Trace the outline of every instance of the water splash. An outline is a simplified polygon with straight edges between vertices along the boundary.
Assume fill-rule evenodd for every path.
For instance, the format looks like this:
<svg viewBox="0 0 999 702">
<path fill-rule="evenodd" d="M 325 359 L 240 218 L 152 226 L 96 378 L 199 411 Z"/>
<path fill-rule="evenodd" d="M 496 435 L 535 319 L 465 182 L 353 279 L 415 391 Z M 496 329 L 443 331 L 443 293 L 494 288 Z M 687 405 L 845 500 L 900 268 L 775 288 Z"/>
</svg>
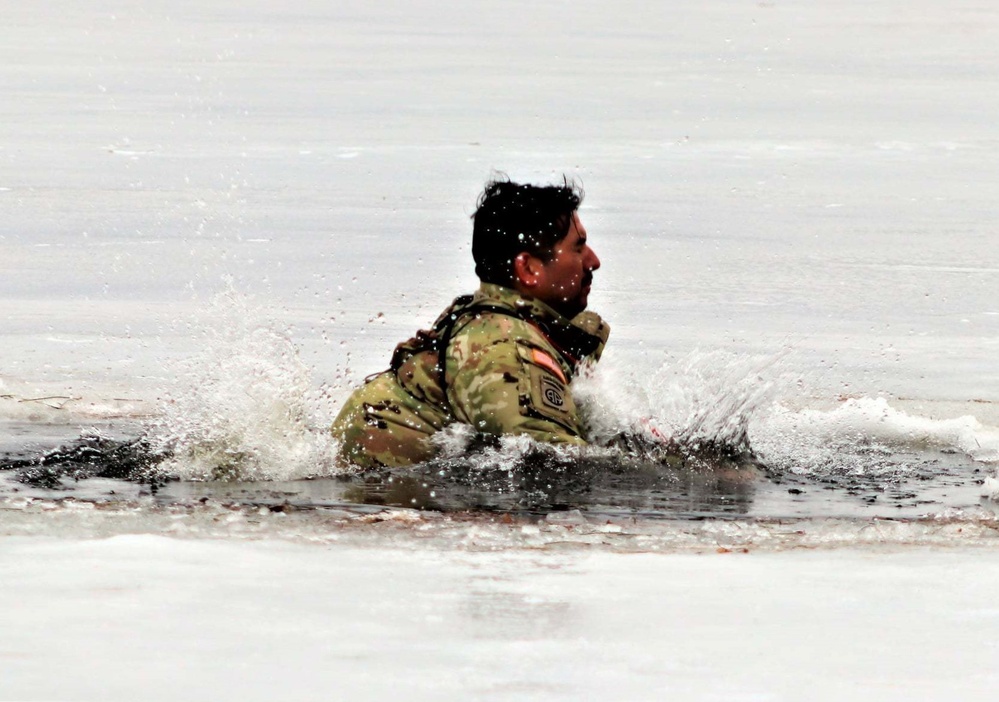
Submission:
<svg viewBox="0 0 999 702">
<path fill-rule="evenodd" d="M 615 436 L 628 433 L 644 438 L 649 446 L 666 441 L 686 450 L 717 446 L 752 452 L 774 477 L 799 476 L 810 479 L 838 476 L 859 477 L 874 485 L 885 485 L 921 474 L 927 478 L 948 468 L 931 464 L 942 454 L 961 454 L 981 464 L 999 464 L 999 428 L 987 426 L 971 415 L 939 420 L 907 414 L 880 397 L 849 398 L 828 409 L 800 408 L 801 402 L 810 402 L 805 380 L 784 369 L 787 351 L 768 357 L 740 356 L 719 351 L 709 353 L 695 352 L 652 371 L 608 365 L 583 372 L 574 385 L 574 396 L 581 407 L 588 431 L 598 443 L 612 443 Z M 985 479 L 981 494 L 999 500 L 999 468 L 995 476 Z"/>
<path fill-rule="evenodd" d="M 972 417 L 936 421 L 906 414 L 879 398 L 849 399 L 830 410 L 788 409 L 805 395 L 801 378 L 786 370 L 787 350 L 771 356 L 748 356 L 718 351 L 692 353 L 648 371 L 609 363 L 583 369 L 572 387 L 588 434 L 599 445 L 610 446 L 622 435 L 644 438 L 639 447 L 671 446 L 694 452 L 719 446 L 734 454 L 750 450 L 776 475 L 797 475 L 812 478 L 832 474 L 890 478 L 909 469 L 897 448 L 932 447 L 961 451 L 977 461 L 999 463 L 999 429 L 985 426 Z M 310 369 L 300 360 L 294 341 L 267 321 L 267 315 L 247 298 L 230 290 L 215 298 L 198 333 L 204 340 L 204 351 L 171 369 L 177 379 L 149 430 L 153 445 L 173 454 L 163 468 L 183 479 L 282 480 L 338 474 L 332 437 L 327 433 L 330 390 L 313 387 Z M 474 446 L 475 438 L 468 428 L 457 425 L 435 437 L 441 453 L 435 465 L 454 470 L 456 465 L 473 477 L 520 475 L 537 446 L 522 437 L 504 437 L 492 447 Z M 999 496 L 999 476 L 986 482 L 985 491 Z M 563 465 L 562 456 L 544 455 L 545 464 Z M 627 461 L 630 455 L 617 452 L 615 461 Z"/>
<path fill-rule="evenodd" d="M 975 469 L 974 464 L 999 464 L 999 429 L 985 425 L 972 415 L 940 420 L 911 415 L 891 405 L 885 398 L 848 398 L 831 409 L 793 409 L 777 404 L 757 422 L 751 435 L 753 447 L 775 475 L 799 476 L 810 481 L 832 478 L 849 478 L 849 484 L 885 487 L 896 484 L 907 484 L 909 488 L 932 480 L 950 482 L 975 479 L 974 475 L 985 468 Z M 999 480 L 986 479 L 980 495 L 994 499 L 999 495 Z"/>
<path fill-rule="evenodd" d="M 767 356 L 742 356 L 721 351 L 707 352 L 696 351 L 675 362 L 667 361 L 654 371 L 650 372 L 608 365 L 584 369 L 573 385 L 574 397 L 580 405 L 588 434 L 598 443 L 611 443 L 616 435 L 627 434 L 641 436 L 653 442 L 666 442 L 697 450 L 707 446 L 725 447 L 737 453 L 750 449 L 749 430 L 756 417 L 770 406 L 792 379 L 780 364 L 788 352 Z"/>
<path fill-rule="evenodd" d="M 911 415 L 892 407 L 886 398 L 847 398 L 831 411 L 811 409 L 794 411 L 781 406 L 775 407 L 757 441 L 761 446 L 765 445 L 775 460 L 794 459 L 795 455 L 784 450 L 802 447 L 806 450 L 823 443 L 837 443 L 845 440 L 895 447 L 945 447 L 960 450 L 981 463 L 999 462 L 999 430 L 984 425 L 971 415 L 945 420 L 937 420 Z"/>
<path fill-rule="evenodd" d="M 310 370 L 300 359 L 296 347 L 289 336 L 264 324 L 265 314 L 252 306 L 250 299 L 229 290 L 214 298 L 199 332 L 205 342 L 202 352 L 171 369 L 177 382 L 167 391 L 161 415 L 150 423 L 149 432 L 153 446 L 172 455 L 162 468 L 184 479 L 277 480 L 326 475 L 334 472 L 332 439 L 317 419 L 317 392 L 313 389 Z"/>
</svg>

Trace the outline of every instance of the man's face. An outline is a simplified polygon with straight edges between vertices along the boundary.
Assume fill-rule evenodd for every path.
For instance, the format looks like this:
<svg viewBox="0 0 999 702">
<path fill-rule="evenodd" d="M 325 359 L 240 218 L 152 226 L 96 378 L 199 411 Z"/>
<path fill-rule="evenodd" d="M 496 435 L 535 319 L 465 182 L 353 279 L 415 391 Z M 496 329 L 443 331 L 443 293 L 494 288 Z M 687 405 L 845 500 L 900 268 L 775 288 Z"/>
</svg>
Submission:
<svg viewBox="0 0 999 702">
<path fill-rule="evenodd" d="M 530 291 L 534 296 L 547 304 L 569 319 L 586 309 L 592 279 L 592 272 L 601 266 L 599 259 L 587 243 L 587 234 L 577 214 L 573 213 L 570 227 L 566 236 L 556 244 L 549 261 L 541 261 L 536 286 Z"/>
</svg>

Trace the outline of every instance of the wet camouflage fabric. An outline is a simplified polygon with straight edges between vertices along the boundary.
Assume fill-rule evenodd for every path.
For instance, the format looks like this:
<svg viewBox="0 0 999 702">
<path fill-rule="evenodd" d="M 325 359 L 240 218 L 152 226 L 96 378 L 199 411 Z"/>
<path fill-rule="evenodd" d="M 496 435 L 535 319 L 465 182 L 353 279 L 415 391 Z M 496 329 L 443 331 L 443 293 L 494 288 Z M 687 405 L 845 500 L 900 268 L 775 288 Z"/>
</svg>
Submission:
<svg viewBox="0 0 999 702">
<path fill-rule="evenodd" d="M 436 451 L 429 438 L 452 422 L 463 422 L 486 434 L 525 434 L 545 443 L 585 444 L 576 409 L 568 387 L 578 363 L 585 358 L 598 360 L 610 330 L 595 312 L 583 312 L 570 322 L 540 301 L 524 298 L 511 289 L 484 283 L 474 295 L 460 298 L 442 313 L 432 329 L 422 331 L 396 348 L 391 369 L 372 377 L 351 395 L 331 428 L 345 461 L 364 467 L 407 465 L 429 459 Z M 447 350 L 443 385 L 435 342 L 442 327 L 454 323 Z"/>
</svg>

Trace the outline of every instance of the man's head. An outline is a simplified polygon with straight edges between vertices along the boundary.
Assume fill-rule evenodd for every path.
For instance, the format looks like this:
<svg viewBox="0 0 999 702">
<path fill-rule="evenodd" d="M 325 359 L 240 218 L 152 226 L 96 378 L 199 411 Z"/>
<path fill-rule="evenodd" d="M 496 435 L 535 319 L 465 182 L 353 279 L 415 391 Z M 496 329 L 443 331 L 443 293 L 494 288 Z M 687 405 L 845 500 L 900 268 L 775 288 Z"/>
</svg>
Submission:
<svg viewBox="0 0 999 702">
<path fill-rule="evenodd" d="M 581 189 L 565 180 L 562 185 L 536 186 L 496 180 L 486 185 L 474 217 L 472 252 L 477 274 L 482 281 L 511 288 L 545 302 L 565 316 L 570 318 L 585 309 L 593 271 L 600 267 L 600 261 L 586 242 L 586 232 L 576 213 L 584 195 Z"/>
</svg>

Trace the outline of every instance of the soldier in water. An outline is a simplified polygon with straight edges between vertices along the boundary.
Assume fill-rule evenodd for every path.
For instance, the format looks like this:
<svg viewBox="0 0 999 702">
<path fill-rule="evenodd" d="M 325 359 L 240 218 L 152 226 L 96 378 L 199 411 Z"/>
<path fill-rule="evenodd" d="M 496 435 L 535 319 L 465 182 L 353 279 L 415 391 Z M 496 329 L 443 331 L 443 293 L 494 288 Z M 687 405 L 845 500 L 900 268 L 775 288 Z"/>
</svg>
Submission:
<svg viewBox="0 0 999 702">
<path fill-rule="evenodd" d="M 486 185 L 473 218 L 472 252 L 481 286 L 474 294 L 458 297 L 439 317 L 431 328 L 396 346 L 389 369 L 371 377 L 350 396 L 331 428 L 345 461 L 364 467 L 409 465 L 433 457 L 436 448 L 429 438 L 453 422 L 463 423 L 486 435 L 525 434 L 540 442 L 582 445 L 586 442 L 568 385 L 582 360 L 598 360 L 610 328 L 593 312 L 585 311 L 594 271 L 601 266 L 577 212 L 584 193 L 574 184 L 539 186 L 497 180 Z"/>
</svg>

